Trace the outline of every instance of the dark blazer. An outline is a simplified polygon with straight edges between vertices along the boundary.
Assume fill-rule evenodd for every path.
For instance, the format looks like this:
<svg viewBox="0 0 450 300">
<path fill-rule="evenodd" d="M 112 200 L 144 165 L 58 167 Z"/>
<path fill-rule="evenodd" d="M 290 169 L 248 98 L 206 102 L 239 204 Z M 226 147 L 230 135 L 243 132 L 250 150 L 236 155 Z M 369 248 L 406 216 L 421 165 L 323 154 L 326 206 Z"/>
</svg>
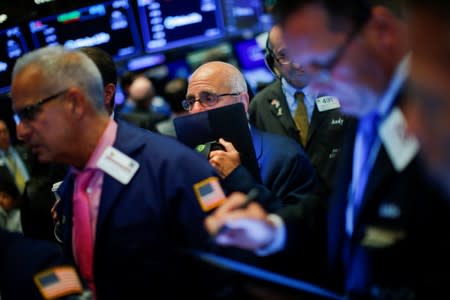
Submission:
<svg viewBox="0 0 450 300">
<path fill-rule="evenodd" d="M 439 299 L 448 298 L 450 260 L 448 254 L 450 250 L 450 206 L 431 183 L 427 181 L 427 177 L 419 158 L 415 157 L 403 171 L 396 172 L 383 144 L 378 154 L 365 191 L 353 234 L 350 239 L 345 231 L 345 217 L 348 200 L 348 192 L 352 174 L 355 131 L 350 131 L 346 137 L 337 173 L 338 175 L 328 212 L 328 255 L 331 287 L 349 293 L 352 299 Z M 302 233 L 307 229 L 302 218 L 297 218 L 296 222 L 288 222 L 286 253 L 293 253 L 305 246 L 302 240 Z M 304 252 L 297 252 L 297 256 L 304 256 Z"/>
<path fill-rule="evenodd" d="M 347 195 L 352 176 L 353 156 L 353 148 L 355 137 L 355 131 L 351 131 L 348 136 L 339 168 L 336 188 L 330 203 L 328 229 L 328 245 L 330 266 L 333 279 L 343 279 L 337 285 L 356 295 L 361 292 L 365 298 L 375 297 L 377 293 L 389 295 L 388 299 L 430 299 L 447 298 L 450 294 L 447 288 L 450 283 L 450 260 L 448 254 L 450 250 L 450 206 L 434 186 L 429 182 L 419 157 L 415 157 L 404 170 L 399 173 L 395 170 L 384 146 L 381 146 L 365 190 L 359 214 L 356 221 L 353 234 L 350 239 L 345 232 L 345 213 L 348 201 Z M 409 294 L 416 298 L 406 298 Z M 437 297 L 441 293 L 446 296 Z"/>
<path fill-rule="evenodd" d="M 306 195 L 314 193 L 317 183 L 317 176 L 314 168 L 300 145 L 288 138 L 281 136 L 261 131 L 251 126 L 250 130 L 257 160 L 263 185 L 267 189 L 281 202 L 261 203 L 264 207 L 270 211 L 280 208 L 280 204 L 284 206 L 297 203 Z M 236 169 L 223 180 L 225 186 L 232 190 L 237 190 L 243 192 L 247 192 L 258 183 L 249 172 L 242 166 Z"/>
<path fill-rule="evenodd" d="M 33 276 L 39 272 L 56 265 L 60 265 L 62 252 L 58 245 L 49 242 L 24 238 L 21 234 L 8 232 L 0 229 L 0 292 L 2 300 L 28 300 L 43 299 L 33 280 Z"/>
<path fill-rule="evenodd" d="M 342 145 L 345 128 L 354 124 L 347 122 L 348 118 L 343 116 L 338 109 L 320 112 L 315 107 L 309 129 L 307 143 L 305 147 L 305 152 L 315 167 L 323 187 L 323 195 L 326 196 L 330 193 L 333 182 L 336 166 Z M 277 80 L 255 95 L 250 104 L 249 112 L 250 116 L 250 123 L 260 130 L 286 136 L 295 140 L 300 144 L 299 132 L 290 113 L 284 94 L 283 94 L 280 80 Z M 277 109 L 271 103 L 273 99 L 279 100 L 281 108 L 281 115 L 277 113 Z"/>
<path fill-rule="evenodd" d="M 178 258 L 177 252 L 192 248 L 207 249 L 208 235 L 202 224 L 206 213 L 202 211 L 193 190 L 193 185 L 216 174 L 207 161 L 199 154 L 171 138 L 149 132 L 130 125 L 119 120 L 117 137 L 113 146 L 139 163 L 140 167 L 129 183 L 124 185 L 105 173 L 104 177 L 95 237 L 94 256 L 94 278 L 99 299 L 137 299 L 139 295 L 150 295 L 155 299 L 172 299 L 195 292 L 199 297 L 212 291 L 220 292 L 211 281 L 217 279 L 211 276 L 204 278 L 196 276 L 202 270 L 201 266 L 188 268 L 189 260 Z M 58 210 L 61 217 L 63 242 L 66 255 L 72 258 L 72 211 L 73 177 L 69 173 L 59 190 L 62 200 Z"/>
</svg>

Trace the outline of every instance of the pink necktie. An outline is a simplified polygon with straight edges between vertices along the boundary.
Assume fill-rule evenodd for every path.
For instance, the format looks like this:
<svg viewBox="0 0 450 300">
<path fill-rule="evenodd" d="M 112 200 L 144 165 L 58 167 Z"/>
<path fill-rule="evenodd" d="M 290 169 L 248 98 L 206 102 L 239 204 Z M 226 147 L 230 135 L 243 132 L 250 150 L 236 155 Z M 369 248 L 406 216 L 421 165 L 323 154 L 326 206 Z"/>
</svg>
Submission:
<svg viewBox="0 0 450 300">
<path fill-rule="evenodd" d="M 91 227 L 91 222 L 89 206 L 89 196 L 87 190 L 90 181 L 95 173 L 95 169 L 88 169 L 82 171 L 77 177 L 73 202 L 73 231 L 74 255 L 79 267 L 81 273 L 85 280 L 87 280 L 89 288 L 92 290 L 95 296 L 95 291 L 93 277 L 93 237 Z"/>
</svg>

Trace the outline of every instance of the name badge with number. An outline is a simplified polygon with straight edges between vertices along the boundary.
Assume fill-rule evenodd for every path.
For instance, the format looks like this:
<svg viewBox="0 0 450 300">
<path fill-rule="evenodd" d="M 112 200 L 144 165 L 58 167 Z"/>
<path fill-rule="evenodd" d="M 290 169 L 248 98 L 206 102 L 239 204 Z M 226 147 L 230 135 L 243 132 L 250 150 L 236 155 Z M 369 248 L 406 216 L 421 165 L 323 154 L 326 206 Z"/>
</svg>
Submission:
<svg viewBox="0 0 450 300">
<path fill-rule="evenodd" d="M 329 96 L 324 96 L 316 99 L 316 104 L 319 111 L 320 112 L 326 111 L 334 109 L 340 108 L 340 103 L 337 97 Z"/>
<path fill-rule="evenodd" d="M 105 150 L 97 162 L 97 167 L 123 184 L 128 184 L 133 176 L 137 171 L 139 167 L 139 163 L 120 151 L 109 145 Z"/>
</svg>

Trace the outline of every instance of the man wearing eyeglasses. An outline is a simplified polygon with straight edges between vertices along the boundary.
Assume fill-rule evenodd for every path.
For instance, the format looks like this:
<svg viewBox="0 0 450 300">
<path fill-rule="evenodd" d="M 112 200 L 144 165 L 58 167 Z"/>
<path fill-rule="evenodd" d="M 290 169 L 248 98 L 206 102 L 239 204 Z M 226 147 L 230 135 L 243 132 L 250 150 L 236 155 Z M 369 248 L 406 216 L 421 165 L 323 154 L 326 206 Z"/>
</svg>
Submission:
<svg viewBox="0 0 450 300">
<path fill-rule="evenodd" d="M 330 277 L 334 287 L 344 292 L 351 299 L 426 299 L 448 297 L 449 278 L 448 274 L 449 228 L 448 208 L 436 189 L 429 182 L 417 156 L 418 145 L 414 138 L 405 133 L 403 86 L 408 72 L 408 29 L 402 14 L 400 1 L 375 2 L 370 4 L 363 0 L 345 1 L 300 1 L 278 0 L 277 7 L 286 34 L 290 56 L 307 70 L 317 74 L 313 84 L 326 88 L 340 99 L 342 112 L 358 117 L 359 121 L 356 131 L 349 132 L 341 157 L 337 183 L 330 202 L 328 218 L 328 245 Z M 237 228 L 217 238 L 222 244 L 244 246 L 252 250 L 268 248 L 282 250 L 286 253 L 299 253 L 305 245 L 301 242 L 305 227 L 300 218 L 292 222 L 285 221 L 288 226 L 275 226 L 255 203 L 244 210 L 233 210 L 243 199 L 242 195 L 236 195 L 207 220 L 208 229 L 214 233 L 222 224 L 245 218 L 249 227 L 259 225 L 258 239 L 243 228 Z M 278 233 L 274 234 L 274 228 L 278 228 Z"/>
<path fill-rule="evenodd" d="M 309 84 L 312 76 L 302 67 L 293 62 L 289 57 L 283 35 L 283 31 L 280 25 L 275 25 L 268 33 L 265 58 L 267 65 L 278 78 L 274 82 L 255 95 L 250 103 L 249 114 L 251 123 L 258 129 L 289 137 L 300 143 L 317 171 L 320 182 L 319 187 L 323 198 L 327 198 L 331 191 L 337 163 L 343 140 L 345 128 L 351 125 L 347 123 L 348 119 L 339 112 L 339 100 L 335 97 L 326 97 L 334 103 L 325 108 L 321 103 L 321 99 L 325 99 L 320 95 L 318 90 L 314 90 Z"/>
<path fill-rule="evenodd" d="M 41 162 L 58 162 L 72 166 L 58 190 L 61 201 L 57 208 L 61 221 L 61 233 L 65 257 L 78 268 L 83 280 L 93 292 L 96 299 L 136 299 L 145 294 L 157 299 L 176 298 L 193 293 L 197 296 L 214 299 L 223 289 L 221 272 L 214 278 L 203 275 L 204 268 L 188 269 L 189 257 L 179 257 L 181 249 L 209 249 L 208 237 L 202 225 L 204 218 L 211 207 L 224 199 L 218 184 L 215 188 L 218 196 L 204 200 L 197 191 L 219 181 L 212 167 L 193 151 L 175 140 L 140 129 L 125 122 L 110 118 L 104 104 L 104 88 L 100 72 L 92 60 L 82 52 L 67 50 L 60 46 L 51 46 L 32 51 L 19 58 L 14 66 L 11 93 L 17 123 L 17 136 L 32 148 Z"/>
<path fill-rule="evenodd" d="M 263 184 L 265 188 L 282 201 L 283 207 L 277 210 L 280 214 L 287 208 L 301 202 L 305 207 L 310 204 L 320 209 L 324 206 L 323 199 L 315 196 L 316 173 L 314 169 L 301 146 L 290 138 L 261 131 L 250 125 L 250 130 Z M 248 110 L 249 98 L 246 88 L 247 88 L 243 75 L 236 67 L 230 64 L 216 61 L 203 64 L 193 72 L 189 82 L 186 99 L 183 103 L 185 108 L 192 114 L 236 103 L 242 103 L 246 112 Z M 211 151 L 209 161 L 223 178 L 223 184 L 233 190 L 245 192 L 250 190 L 256 182 L 241 163 L 239 154 L 232 143 L 220 139 L 219 141 L 225 150 Z M 310 224 L 318 230 L 324 224 L 312 214 Z M 293 268 L 287 266 L 274 266 L 280 271 L 293 274 Z M 305 265 L 305 276 L 313 276 L 310 270 L 306 271 L 307 259 Z M 305 208 L 300 214 L 308 214 L 310 210 Z M 317 234 L 317 240 L 323 237 Z"/>
</svg>

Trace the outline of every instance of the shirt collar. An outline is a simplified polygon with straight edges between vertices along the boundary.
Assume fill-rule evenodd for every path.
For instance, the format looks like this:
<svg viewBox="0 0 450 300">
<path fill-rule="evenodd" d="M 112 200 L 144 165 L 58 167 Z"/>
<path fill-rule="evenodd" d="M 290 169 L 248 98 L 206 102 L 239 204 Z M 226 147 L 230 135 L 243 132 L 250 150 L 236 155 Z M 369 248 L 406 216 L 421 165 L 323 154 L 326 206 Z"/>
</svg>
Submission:
<svg viewBox="0 0 450 300">
<path fill-rule="evenodd" d="M 298 89 L 296 88 L 285 80 L 285 78 L 282 78 L 281 81 L 282 87 L 284 94 L 286 94 L 290 96 L 291 97 L 286 97 L 288 102 L 289 101 L 295 101 L 295 93 L 301 91 L 305 94 L 305 100 L 309 105 L 311 101 L 315 100 L 316 95 L 313 91 L 308 85 L 302 88 L 303 89 Z"/>
<path fill-rule="evenodd" d="M 108 122 L 107 126 L 103 133 L 92 154 L 84 169 L 84 170 L 89 169 L 97 169 L 97 162 L 102 154 L 108 146 L 112 146 L 115 142 L 117 131 L 117 124 L 114 120 L 110 118 Z M 71 169 L 72 173 L 78 174 L 82 171 L 72 167 Z"/>
</svg>

